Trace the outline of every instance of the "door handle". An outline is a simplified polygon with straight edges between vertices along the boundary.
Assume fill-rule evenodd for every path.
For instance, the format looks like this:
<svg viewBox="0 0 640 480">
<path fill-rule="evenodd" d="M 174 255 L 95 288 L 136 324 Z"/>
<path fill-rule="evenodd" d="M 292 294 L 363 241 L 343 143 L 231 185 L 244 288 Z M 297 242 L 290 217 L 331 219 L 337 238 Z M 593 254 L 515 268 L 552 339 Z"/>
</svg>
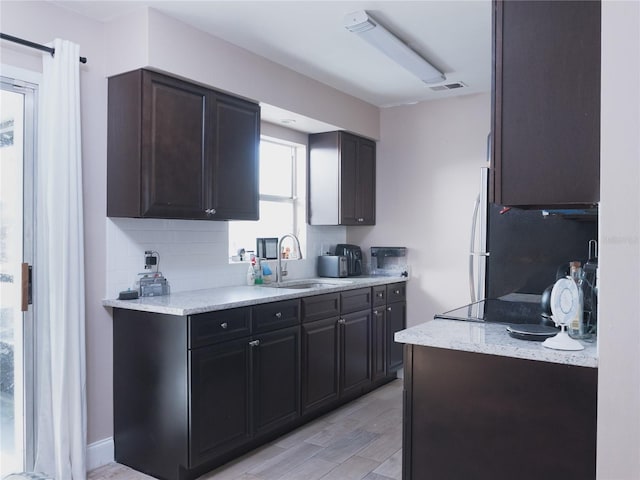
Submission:
<svg viewBox="0 0 640 480">
<path fill-rule="evenodd" d="M 32 304 L 32 266 L 27 263 L 21 263 L 21 311 L 25 312 L 28 311 L 28 306 Z"/>
</svg>

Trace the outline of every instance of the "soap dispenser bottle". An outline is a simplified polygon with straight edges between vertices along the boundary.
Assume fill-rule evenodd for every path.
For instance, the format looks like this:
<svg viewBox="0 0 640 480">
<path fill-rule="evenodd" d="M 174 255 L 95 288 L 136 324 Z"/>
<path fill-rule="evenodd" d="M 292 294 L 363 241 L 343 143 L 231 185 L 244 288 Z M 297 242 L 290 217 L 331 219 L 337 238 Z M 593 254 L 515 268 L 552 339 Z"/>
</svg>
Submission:
<svg viewBox="0 0 640 480">
<path fill-rule="evenodd" d="M 249 264 L 246 277 L 247 285 L 252 287 L 255 283 L 255 273 L 253 265 L 250 262 Z"/>
</svg>

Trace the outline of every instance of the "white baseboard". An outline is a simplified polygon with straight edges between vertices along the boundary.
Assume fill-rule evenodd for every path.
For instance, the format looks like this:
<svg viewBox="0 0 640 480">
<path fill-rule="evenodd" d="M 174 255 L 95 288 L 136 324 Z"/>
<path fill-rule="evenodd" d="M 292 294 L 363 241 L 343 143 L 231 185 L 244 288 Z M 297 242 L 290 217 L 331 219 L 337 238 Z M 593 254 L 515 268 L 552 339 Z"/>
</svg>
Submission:
<svg viewBox="0 0 640 480">
<path fill-rule="evenodd" d="M 108 437 L 110 438 L 103 439 L 88 445 L 86 462 L 87 466 L 87 471 L 90 471 L 114 461 L 114 448 L 113 437 Z"/>
</svg>

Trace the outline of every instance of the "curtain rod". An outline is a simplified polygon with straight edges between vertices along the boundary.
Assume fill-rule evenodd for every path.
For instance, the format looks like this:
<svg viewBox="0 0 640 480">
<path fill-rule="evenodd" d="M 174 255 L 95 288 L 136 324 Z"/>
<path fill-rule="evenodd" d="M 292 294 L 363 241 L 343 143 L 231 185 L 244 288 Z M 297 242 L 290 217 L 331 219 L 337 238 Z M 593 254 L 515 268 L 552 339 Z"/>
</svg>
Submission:
<svg viewBox="0 0 640 480">
<path fill-rule="evenodd" d="M 54 48 L 39 44 L 26 40 L 6 34 L 0 33 L 0 39 L 3 39 L 29 47 L 43 51 L 48 52 L 54 57 L 55 52 Z M 79 57 L 79 61 L 84 64 L 88 62 L 86 57 Z"/>
</svg>

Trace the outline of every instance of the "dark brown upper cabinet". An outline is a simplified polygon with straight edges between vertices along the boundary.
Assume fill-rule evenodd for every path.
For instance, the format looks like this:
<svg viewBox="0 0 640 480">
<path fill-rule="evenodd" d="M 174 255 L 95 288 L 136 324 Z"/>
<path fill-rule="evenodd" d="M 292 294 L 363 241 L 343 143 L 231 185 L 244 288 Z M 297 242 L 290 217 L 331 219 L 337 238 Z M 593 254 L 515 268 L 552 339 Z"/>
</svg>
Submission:
<svg viewBox="0 0 640 480">
<path fill-rule="evenodd" d="M 600 136 L 601 6 L 599 1 L 495 1 L 494 6 L 493 28 L 494 72 L 492 164 L 491 192 L 495 203 L 522 208 L 588 206 L 599 202 L 600 180 Z"/>
<path fill-rule="evenodd" d="M 133 217 L 226 220 L 258 220 L 258 158 L 260 110 L 257 104 L 159 73 L 142 69 L 111 77 L 108 89 L 108 124 L 107 215 L 114 217 Z"/>
<path fill-rule="evenodd" d="M 346 132 L 336 131 L 309 135 L 309 189 L 308 222 L 312 225 L 375 225 L 375 217 L 376 147 L 375 142 Z"/>
</svg>

